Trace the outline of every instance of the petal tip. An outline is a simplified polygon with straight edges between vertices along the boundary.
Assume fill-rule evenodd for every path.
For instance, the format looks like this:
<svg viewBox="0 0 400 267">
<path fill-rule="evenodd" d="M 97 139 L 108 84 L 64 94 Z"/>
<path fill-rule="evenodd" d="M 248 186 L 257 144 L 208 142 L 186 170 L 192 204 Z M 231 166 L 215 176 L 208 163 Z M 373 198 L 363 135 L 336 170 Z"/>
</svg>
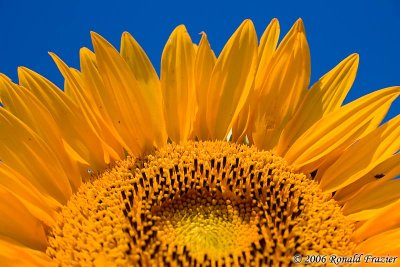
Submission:
<svg viewBox="0 0 400 267">
<path fill-rule="evenodd" d="M 122 34 L 121 38 L 122 40 L 127 39 L 133 38 L 132 37 L 132 36 L 128 31 L 124 31 Z"/>
<path fill-rule="evenodd" d="M 240 26 L 247 28 L 245 29 L 254 28 L 254 25 L 251 19 L 245 19 L 242 23 L 242 25 Z"/>
<path fill-rule="evenodd" d="M 279 29 L 280 25 L 279 20 L 277 18 L 273 18 L 270 22 L 270 26 L 271 25 L 275 27 L 278 27 Z"/>
<path fill-rule="evenodd" d="M 2 73 L 0 73 L 0 81 L 4 81 L 2 80 L 7 81 L 11 81 L 11 79 L 6 75 Z"/>
<path fill-rule="evenodd" d="M 48 54 L 54 59 L 56 57 L 58 57 L 54 52 L 48 51 Z"/>
<path fill-rule="evenodd" d="M 93 31 L 90 31 L 90 33 L 93 44 L 99 42 L 100 40 L 104 40 L 104 38 L 99 34 Z"/>
<path fill-rule="evenodd" d="M 89 48 L 85 47 L 81 47 L 79 51 L 81 53 L 79 54 L 91 52 L 91 50 Z"/>
<path fill-rule="evenodd" d="M 297 32 L 304 32 L 305 30 L 304 24 L 302 18 L 299 18 L 295 23 L 293 27 L 295 28 Z"/>
<path fill-rule="evenodd" d="M 175 33 L 175 31 L 180 32 L 187 32 L 187 29 L 185 25 L 183 24 L 181 24 L 177 26 L 174 31 Z"/>
<path fill-rule="evenodd" d="M 350 59 L 358 62 L 360 57 L 358 53 L 354 53 L 349 56 Z"/>
<path fill-rule="evenodd" d="M 17 70 L 18 74 L 27 72 L 28 71 L 30 70 L 26 67 L 24 66 L 20 66 L 16 68 L 18 69 Z"/>
</svg>

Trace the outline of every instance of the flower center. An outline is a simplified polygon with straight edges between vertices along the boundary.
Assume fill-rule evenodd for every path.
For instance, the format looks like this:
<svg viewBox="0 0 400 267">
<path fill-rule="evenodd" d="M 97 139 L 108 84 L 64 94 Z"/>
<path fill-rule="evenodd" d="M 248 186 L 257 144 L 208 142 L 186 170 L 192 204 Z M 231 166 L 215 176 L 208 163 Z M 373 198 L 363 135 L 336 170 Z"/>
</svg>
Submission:
<svg viewBox="0 0 400 267">
<path fill-rule="evenodd" d="M 56 225 L 50 230 L 47 254 L 60 264 L 90 265 L 103 263 L 107 265 L 130 266 L 142 265 L 147 266 L 256 266 L 282 264 L 291 265 L 294 254 L 349 255 L 354 247 L 350 240 L 353 225 L 341 212 L 339 207 L 329 195 L 322 192 L 318 185 L 307 176 L 296 172 L 281 158 L 265 151 L 259 151 L 255 148 L 224 142 L 190 142 L 182 145 L 171 144 L 149 156 L 138 160 L 129 157 L 90 183 L 83 184 L 67 205 L 60 211 Z"/>
<path fill-rule="evenodd" d="M 169 244 L 175 249 L 182 248 L 186 248 L 187 252 L 186 257 L 196 259 L 199 263 L 208 259 L 216 261 L 220 259 L 227 258 L 234 254 L 249 254 L 251 246 L 259 243 L 260 237 L 258 233 L 260 224 L 261 210 L 249 200 L 231 200 L 231 197 L 220 192 L 213 195 L 206 192 L 193 191 L 180 198 L 175 199 L 170 203 L 160 208 L 160 221 L 158 222 L 160 239 L 162 243 Z"/>
</svg>

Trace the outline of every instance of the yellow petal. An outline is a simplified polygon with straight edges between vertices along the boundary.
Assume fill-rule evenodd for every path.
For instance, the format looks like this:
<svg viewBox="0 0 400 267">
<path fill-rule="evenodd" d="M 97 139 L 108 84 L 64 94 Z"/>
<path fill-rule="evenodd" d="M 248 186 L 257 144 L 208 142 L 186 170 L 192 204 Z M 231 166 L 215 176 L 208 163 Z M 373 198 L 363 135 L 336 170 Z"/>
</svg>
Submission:
<svg viewBox="0 0 400 267">
<path fill-rule="evenodd" d="M 343 203 L 348 200 L 355 196 L 364 185 L 368 184 L 377 180 L 384 181 L 390 180 L 396 177 L 400 172 L 400 155 L 399 153 L 390 157 L 379 164 L 360 179 L 345 187 L 337 191 L 334 196 L 335 200 L 341 203 Z"/>
<path fill-rule="evenodd" d="M 61 133 L 52 116 L 44 105 L 28 90 L 13 83 L 7 79 L 0 78 L 0 95 L 5 109 L 9 111 L 15 116 L 22 121 L 36 133 L 43 140 L 45 140 L 49 147 L 54 153 L 58 159 L 62 163 L 63 171 L 67 174 L 73 188 L 77 189 L 80 185 L 82 181 L 78 169 L 72 162 L 68 156 L 64 148 Z"/>
<path fill-rule="evenodd" d="M 299 108 L 295 113 L 283 131 L 276 152 L 280 155 L 284 155 L 293 143 L 309 128 L 322 117 L 327 114 L 338 109 L 341 106 L 344 99 L 351 87 L 355 78 L 358 66 L 359 58 L 357 54 L 352 54 L 341 62 L 334 68 L 322 77 L 307 92 L 304 99 Z"/>
<path fill-rule="evenodd" d="M 251 120 L 252 111 L 253 103 L 256 102 L 261 89 L 262 84 L 265 76 L 267 76 L 270 69 L 270 63 L 276 49 L 279 37 L 280 32 L 280 28 L 279 23 L 277 19 L 273 19 L 265 30 L 261 38 L 259 47 L 258 52 L 258 65 L 256 73 L 255 80 L 254 90 L 247 99 L 246 103 L 243 108 L 240 112 L 238 116 L 233 125 L 232 132 L 233 140 L 236 141 L 243 140 L 246 134 L 250 132 L 252 127 Z"/>
<path fill-rule="evenodd" d="M 91 105 L 92 109 L 96 109 L 113 135 L 118 141 L 129 153 L 134 154 L 119 133 L 128 131 L 120 126 L 122 125 L 118 122 L 122 116 L 123 117 L 119 110 L 119 106 L 112 92 L 107 90 L 98 71 L 95 54 L 86 48 L 82 48 L 80 51 L 81 77 L 83 81 L 85 89 L 85 93 Z"/>
<path fill-rule="evenodd" d="M 386 231 L 391 230 L 395 228 L 400 228 L 400 213 L 398 212 L 400 207 L 400 201 L 398 200 L 391 205 L 389 205 L 385 208 L 381 210 L 372 218 L 363 223 L 360 227 L 356 229 L 352 236 L 352 239 L 357 242 L 360 242 L 368 238 Z M 399 188 L 397 185 L 397 191 Z"/>
<path fill-rule="evenodd" d="M 247 99 L 247 100 L 244 106 L 237 117 L 232 126 L 232 141 L 240 143 L 244 142 L 245 139 L 248 133 L 251 131 L 252 127 L 251 119 L 252 113 L 251 99 L 252 98 L 254 94 L 251 94 Z"/>
<path fill-rule="evenodd" d="M 48 144 L 23 123 L 5 109 L 0 108 L 0 139 L 3 143 L 0 147 L 0 160 L 9 166 L 18 171 L 24 176 L 28 178 L 40 191 L 49 195 L 64 205 L 72 194 L 72 190 L 67 176 L 63 169 L 62 163 L 57 160 L 57 155 L 49 148 Z"/>
<path fill-rule="evenodd" d="M 331 165 L 324 173 L 320 180 L 320 185 L 324 191 L 332 192 L 344 187 L 361 178 L 378 165 L 391 156 L 400 149 L 400 115 L 379 127 L 346 149 L 336 162 Z"/>
<path fill-rule="evenodd" d="M 161 86 L 157 74 L 143 49 L 128 32 L 124 32 L 121 39 L 121 55 L 127 63 L 141 89 L 144 93 L 146 104 L 149 105 L 150 114 L 146 115 L 153 120 L 146 122 L 154 124 L 151 126 L 159 132 L 157 137 L 158 146 L 163 146 L 165 143 L 167 138 L 163 111 Z"/>
<path fill-rule="evenodd" d="M 394 256 L 398 256 L 400 253 L 400 242 L 397 241 L 400 240 L 400 229 L 396 228 L 379 234 L 371 237 L 364 241 L 360 243 L 356 246 L 355 251 L 360 252 L 366 254 L 370 254 L 378 256 L 388 256 L 386 255 Z M 390 264 L 390 266 L 399 266 L 394 264 Z M 396 262 L 399 263 L 399 257 Z"/>
<path fill-rule="evenodd" d="M 161 109 L 162 99 L 160 84 L 157 74 L 155 70 L 143 49 L 137 42 L 128 32 L 123 32 L 121 39 L 121 50 L 120 54 L 126 62 L 140 86 L 150 94 L 151 94 L 154 99 L 155 103 L 154 105 L 158 105 L 157 107 Z"/>
<path fill-rule="evenodd" d="M 206 35 L 205 33 L 202 33 L 202 37 L 200 41 L 199 47 L 195 59 L 195 75 L 196 97 L 197 101 L 198 109 L 195 122 L 193 135 L 197 137 L 200 140 L 207 140 L 209 136 L 207 125 L 206 115 L 206 111 L 208 99 L 207 99 L 209 84 L 213 68 L 215 67 L 216 58 L 213 51 L 212 51 Z"/>
<path fill-rule="evenodd" d="M 2 216 L 0 216 L 0 238 L 5 237 L 20 243 L 32 249 L 44 250 L 47 246 L 47 237 L 42 223 L 36 218 L 29 213 L 29 212 L 17 198 L 7 191 L 0 187 L 0 209 Z"/>
<path fill-rule="evenodd" d="M 338 109 L 342 104 L 348 92 L 352 86 L 355 79 L 358 68 L 359 60 L 358 54 L 351 54 L 334 68 L 329 72 L 322 77 L 310 90 L 316 90 L 316 93 L 321 95 L 322 109 L 322 113 L 327 114 Z"/>
<path fill-rule="evenodd" d="M 102 170 L 105 166 L 103 155 L 104 155 L 100 141 L 94 132 L 92 131 L 83 118 L 77 107 L 64 93 L 48 80 L 36 73 L 26 68 L 19 68 L 18 73 L 20 84 L 30 90 L 46 107 L 50 112 L 61 132 L 67 151 L 72 159 L 81 165 L 81 176 L 88 169 Z"/>
<path fill-rule="evenodd" d="M 297 168 L 302 168 L 303 171 L 318 169 L 318 161 L 328 156 L 337 149 L 343 149 L 347 147 L 356 140 L 366 135 L 378 126 L 380 122 L 386 114 L 391 104 L 400 92 L 400 87 L 392 87 L 377 91 L 354 101 L 327 115 L 321 119 L 312 126 L 301 136 L 296 141 L 285 155 L 285 159 L 290 163 L 296 165 Z"/>
<path fill-rule="evenodd" d="M 230 130 L 240 111 L 243 107 L 252 88 L 255 73 L 257 65 L 257 38 L 253 23 L 249 20 L 245 20 L 235 32 L 224 47 L 219 57 L 213 70 L 208 93 L 207 114 L 208 128 L 211 135 L 211 139 L 224 139 Z"/>
<path fill-rule="evenodd" d="M 3 162 L 0 166 L 0 187 L 5 188 L 19 200 L 29 211 L 32 215 L 49 226 L 53 225 L 55 221 L 55 210 L 60 207 L 60 204 L 56 205 L 52 199 L 45 195 L 36 188 L 28 179 L 24 177 L 13 169 L 6 165 Z"/>
<path fill-rule="evenodd" d="M 280 27 L 278 19 L 273 19 L 265 30 L 261 38 L 258 53 L 258 57 L 259 61 L 255 81 L 255 91 L 261 90 L 262 83 L 263 83 L 265 78 L 268 74 L 270 70 L 270 64 L 275 52 L 277 46 L 280 33 Z"/>
<path fill-rule="evenodd" d="M 13 82 L 12 81 L 9 77 L 2 73 L 0 73 L 0 78 L 2 78 L 9 82 Z"/>
<path fill-rule="evenodd" d="M 103 98 L 102 94 L 106 94 L 110 93 L 106 91 L 105 87 L 99 72 L 96 60 L 96 55 L 91 51 L 87 48 L 84 47 L 80 49 L 80 58 L 81 76 L 86 88 L 85 93 L 90 100 L 92 104 L 96 105 L 95 109 L 99 111 L 102 116 L 108 123 L 113 124 L 109 114 L 113 111 L 112 109 L 108 110 L 104 107 L 109 101 L 103 104 Z M 110 97 L 111 99 L 111 95 L 106 95 Z"/>
<path fill-rule="evenodd" d="M 85 92 L 84 83 L 80 76 L 79 72 L 73 69 L 71 69 L 59 58 L 55 54 L 51 53 L 50 54 L 65 79 L 65 83 L 69 85 L 70 89 L 70 94 L 74 95 L 75 102 L 79 107 L 84 119 L 99 139 L 103 148 L 104 156 L 104 161 L 107 165 L 112 161 L 119 160 L 125 155 L 122 147 L 114 133 L 113 128 L 108 127 L 105 121 L 101 118 L 101 114 L 96 107 L 93 102 L 90 101 L 90 97 Z"/>
<path fill-rule="evenodd" d="M 191 133 L 197 110 L 194 73 L 195 50 L 189 35 L 184 25 L 180 25 L 173 31 L 166 44 L 162 55 L 161 66 L 161 85 L 164 102 L 164 113 L 166 121 L 167 132 L 170 139 L 175 142 L 186 141 Z"/>
<path fill-rule="evenodd" d="M 255 106 L 254 127 L 252 130 L 252 138 L 257 147 L 263 149 L 273 149 L 276 145 L 283 129 L 303 99 L 309 85 L 310 73 L 310 59 L 309 50 L 302 21 L 298 20 L 284 39 L 271 60 L 268 75 L 264 76 L 260 88 L 260 93 Z"/>
<path fill-rule="evenodd" d="M 14 241 L 8 239 L 0 238 L 0 261 L 2 267 L 45 267 L 56 266 L 56 264 L 47 256 L 45 252 L 40 251 L 28 248 L 26 246 L 19 244 Z"/>
<path fill-rule="evenodd" d="M 324 159 L 319 162 L 321 162 L 318 168 L 319 169 L 316 169 L 317 172 L 315 177 L 313 179 L 319 183 L 321 178 L 329 167 L 337 161 L 340 156 L 344 153 L 344 150 L 336 150 L 330 154 L 329 157 L 325 158 Z"/>
<path fill-rule="evenodd" d="M 145 137 L 145 130 L 139 122 L 139 118 L 142 114 L 141 111 L 137 114 L 137 107 L 135 97 L 131 91 L 138 91 L 136 82 L 125 62 L 114 48 L 106 40 L 96 33 L 92 32 L 92 41 L 96 52 L 95 61 L 92 59 L 95 57 L 90 55 L 89 50 L 81 50 L 81 54 L 82 70 L 83 76 L 95 83 L 94 91 L 96 90 L 110 116 L 113 125 L 128 147 L 126 149 L 135 155 L 141 154 L 147 150 L 151 150 L 153 145 L 153 141 Z M 131 88 L 128 87 L 131 83 Z M 132 127 L 135 125 L 139 127 Z"/>
<path fill-rule="evenodd" d="M 391 180 L 387 181 L 376 181 L 368 184 L 362 187 L 358 193 L 351 199 L 347 201 L 344 205 L 342 209 L 344 214 L 356 220 L 365 220 L 375 216 L 378 213 L 385 209 L 394 202 L 399 199 L 400 195 L 400 181 L 396 180 Z"/>
<path fill-rule="evenodd" d="M 103 102 L 110 101 L 114 102 L 113 104 L 117 109 L 119 117 L 113 118 L 114 127 L 116 128 L 125 142 L 130 146 L 130 150 L 137 154 L 147 153 L 153 150 L 155 146 L 162 146 L 165 142 L 162 135 L 163 130 L 158 121 L 162 120 L 157 113 L 158 108 L 152 109 L 152 105 L 157 104 L 152 97 L 153 93 L 140 86 L 129 67 L 125 61 L 112 45 L 99 35 L 92 32 L 92 40 L 96 55 L 96 60 L 99 72 L 104 83 L 107 94 L 111 96 L 110 100 L 103 99 Z"/>
</svg>

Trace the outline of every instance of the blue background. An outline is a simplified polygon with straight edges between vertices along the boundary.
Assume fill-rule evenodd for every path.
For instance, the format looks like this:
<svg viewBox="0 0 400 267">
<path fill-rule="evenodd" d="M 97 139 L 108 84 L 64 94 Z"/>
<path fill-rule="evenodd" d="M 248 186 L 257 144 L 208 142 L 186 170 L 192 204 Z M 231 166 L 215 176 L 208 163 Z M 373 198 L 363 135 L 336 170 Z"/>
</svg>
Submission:
<svg viewBox="0 0 400 267">
<path fill-rule="evenodd" d="M 311 51 L 312 67 L 311 81 L 314 82 L 349 54 L 356 52 L 360 54 L 360 64 L 357 79 L 348 97 L 347 102 L 377 89 L 394 85 L 400 85 L 400 1 L 393 0 L 369 1 L 322 1 L 216 1 L 205 0 L 201 1 L 96 1 L 73 0 L 67 1 L 12 1 L 0 0 L 0 71 L 17 82 L 16 70 L 18 66 L 25 66 L 42 74 L 60 86 L 63 80 L 47 52 L 52 50 L 71 66 L 79 67 L 78 49 L 84 46 L 92 48 L 89 31 L 93 30 L 101 34 L 115 46 L 119 47 L 121 32 L 128 31 L 135 37 L 146 51 L 158 72 L 163 47 L 171 31 L 179 24 L 185 24 L 194 42 L 199 41 L 201 31 L 205 31 L 215 52 L 219 53 L 229 37 L 244 19 L 249 18 L 254 21 L 259 37 L 272 18 L 278 18 L 281 25 L 281 36 L 286 33 L 291 26 L 299 17 L 303 18 Z M 400 101 L 396 100 L 387 117 L 392 117 L 400 113 Z"/>
</svg>

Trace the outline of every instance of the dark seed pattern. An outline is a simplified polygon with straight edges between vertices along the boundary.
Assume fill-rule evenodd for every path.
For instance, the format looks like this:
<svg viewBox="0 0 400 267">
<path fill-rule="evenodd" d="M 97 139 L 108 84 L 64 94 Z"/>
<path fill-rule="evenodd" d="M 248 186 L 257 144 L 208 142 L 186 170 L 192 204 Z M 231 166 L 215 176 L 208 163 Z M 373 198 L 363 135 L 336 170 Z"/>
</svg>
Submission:
<svg viewBox="0 0 400 267">
<path fill-rule="evenodd" d="M 49 234 L 49 246 L 46 253 L 60 265 L 91 266 L 102 264 L 116 266 L 290 266 L 295 254 L 327 254 L 348 255 L 354 246 L 349 238 L 354 228 L 328 193 L 324 194 L 310 176 L 298 173 L 285 163 L 283 159 L 265 151 L 258 151 L 253 147 L 222 142 L 190 142 L 182 145 L 172 144 L 142 159 L 134 159 L 129 157 L 91 183 L 84 184 L 59 214 L 57 223 Z"/>
</svg>

